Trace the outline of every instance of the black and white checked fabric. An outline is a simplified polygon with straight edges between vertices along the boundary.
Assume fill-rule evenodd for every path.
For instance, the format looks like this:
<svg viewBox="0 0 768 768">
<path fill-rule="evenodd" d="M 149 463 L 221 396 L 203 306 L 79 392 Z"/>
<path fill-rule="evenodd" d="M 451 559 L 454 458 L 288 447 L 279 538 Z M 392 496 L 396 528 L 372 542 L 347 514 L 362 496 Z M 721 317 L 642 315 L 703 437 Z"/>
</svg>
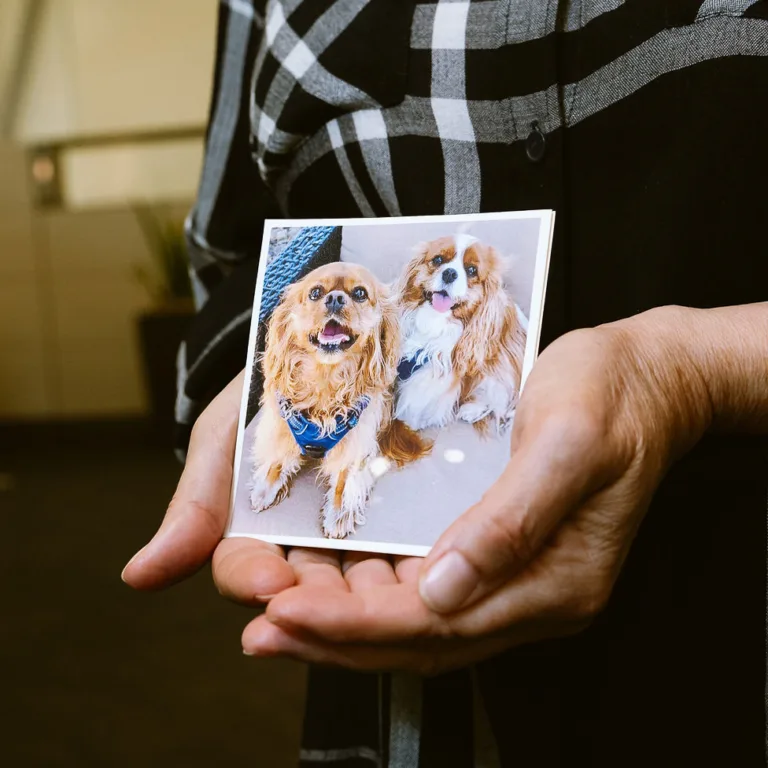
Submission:
<svg viewBox="0 0 768 768">
<path fill-rule="evenodd" d="M 768 281 L 764 211 L 768 155 L 768 0 L 440 0 L 426 3 L 395 0 L 230 0 L 221 3 L 216 68 L 204 168 L 187 230 L 199 316 L 179 354 L 179 452 L 183 452 L 191 425 L 209 400 L 243 367 L 264 217 L 389 216 L 555 208 L 557 219 L 542 344 L 571 329 L 606 322 L 667 303 L 706 307 L 764 300 Z M 659 490 L 605 615 L 581 637 L 520 649 L 463 672 L 426 682 L 314 669 L 310 681 L 302 765 L 374 766 L 538 766 L 755 765 L 763 763 L 766 465 L 757 443 L 746 438 L 712 438 L 672 470 Z M 489 721 L 498 749 L 484 736 Z"/>
</svg>

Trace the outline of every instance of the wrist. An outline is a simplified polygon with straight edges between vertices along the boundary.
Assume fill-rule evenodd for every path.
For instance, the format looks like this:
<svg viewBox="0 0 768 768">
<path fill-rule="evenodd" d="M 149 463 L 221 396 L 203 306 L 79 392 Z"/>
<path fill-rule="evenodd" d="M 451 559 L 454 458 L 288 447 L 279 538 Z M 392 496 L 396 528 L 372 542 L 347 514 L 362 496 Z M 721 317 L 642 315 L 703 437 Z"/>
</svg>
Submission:
<svg viewBox="0 0 768 768">
<path fill-rule="evenodd" d="M 619 328 L 632 339 L 646 365 L 658 379 L 669 402 L 678 404 L 681 412 L 672 418 L 676 432 L 676 442 L 681 450 L 687 450 L 707 429 L 768 432 L 768 356 L 765 349 L 768 336 L 768 302 L 710 309 L 701 309 L 672 306 L 661 307 L 605 327 Z"/>
<path fill-rule="evenodd" d="M 646 440 L 654 444 L 664 462 L 676 459 L 692 447 L 711 426 L 717 414 L 711 390 L 711 376 L 698 340 L 701 336 L 702 310 L 666 305 L 606 326 L 619 334 L 624 366 L 628 372 L 627 376 L 638 384 L 632 388 L 636 400 L 634 407 L 642 410 L 650 437 Z"/>
<path fill-rule="evenodd" d="M 716 431 L 733 430 L 752 432 L 768 432 L 768 356 L 765 351 L 768 337 L 768 303 L 751 304 L 709 309 L 685 309 L 687 338 L 686 343 L 688 358 L 697 368 L 710 398 L 712 414 L 710 427 Z"/>
</svg>

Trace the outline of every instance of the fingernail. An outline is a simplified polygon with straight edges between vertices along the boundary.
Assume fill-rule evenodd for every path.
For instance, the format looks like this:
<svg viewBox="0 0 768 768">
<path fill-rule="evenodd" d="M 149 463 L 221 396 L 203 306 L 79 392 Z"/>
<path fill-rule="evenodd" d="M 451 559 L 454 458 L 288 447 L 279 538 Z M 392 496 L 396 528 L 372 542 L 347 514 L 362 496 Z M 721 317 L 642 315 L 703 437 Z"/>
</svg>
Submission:
<svg viewBox="0 0 768 768">
<path fill-rule="evenodd" d="M 146 548 L 146 546 L 135 553 L 124 567 L 121 573 L 121 580 L 125 582 L 124 576 L 126 571 L 131 564 L 142 554 Z"/>
<path fill-rule="evenodd" d="M 441 613 L 447 613 L 458 609 L 473 592 L 479 580 L 477 572 L 458 551 L 449 551 L 438 560 L 421 580 L 419 587 L 421 597 L 431 609 Z"/>
<path fill-rule="evenodd" d="M 242 651 L 245 656 L 249 656 L 249 657 L 254 655 L 256 654 L 252 651 L 249 651 L 245 649 L 242 650 L 244 651 Z"/>
</svg>

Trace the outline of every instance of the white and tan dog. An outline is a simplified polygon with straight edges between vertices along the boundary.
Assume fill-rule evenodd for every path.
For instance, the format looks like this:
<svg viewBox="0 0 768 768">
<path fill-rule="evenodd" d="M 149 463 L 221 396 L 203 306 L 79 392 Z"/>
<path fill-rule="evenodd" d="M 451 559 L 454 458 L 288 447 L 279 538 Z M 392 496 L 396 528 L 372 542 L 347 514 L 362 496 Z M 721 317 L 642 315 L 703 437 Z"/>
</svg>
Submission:
<svg viewBox="0 0 768 768">
<path fill-rule="evenodd" d="M 505 291 L 502 282 L 502 260 L 496 250 L 465 234 L 458 234 L 419 245 L 400 277 L 396 297 L 401 310 L 403 341 L 396 395 L 396 416 L 415 430 L 443 426 L 456 419 L 471 423 L 482 433 L 503 431 L 510 425 L 519 394 L 528 320 Z"/>
</svg>

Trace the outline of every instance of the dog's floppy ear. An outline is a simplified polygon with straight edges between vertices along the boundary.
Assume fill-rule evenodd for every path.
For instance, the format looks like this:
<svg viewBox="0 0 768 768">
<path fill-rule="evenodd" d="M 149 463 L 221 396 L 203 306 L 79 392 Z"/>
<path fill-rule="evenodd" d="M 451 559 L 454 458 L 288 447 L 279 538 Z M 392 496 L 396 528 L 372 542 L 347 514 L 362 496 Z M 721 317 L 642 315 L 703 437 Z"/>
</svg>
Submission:
<svg viewBox="0 0 768 768">
<path fill-rule="evenodd" d="M 461 342 L 454 350 L 454 363 L 461 377 L 480 375 L 487 359 L 492 357 L 498 344 L 502 342 L 511 309 L 511 304 L 504 291 L 501 272 L 503 261 L 499 253 L 491 246 L 483 246 L 483 298 L 476 310 L 466 323 Z"/>
<path fill-rule="evenodd" d="M 425 242 L 420 242 L 413 248 L 411 258 L 406 263 L 397 280 L 395 286 L 395 295 L 397 300 L 404 303 L 418 303 L 422 297 L 422 290 L 417 281 L 418 273 L 422 263 L 423 259 L 427 252 L 429 243 Z"/>
<path fill-rule="evenodd" d="M 395 380 L 400 356 L 401 343 L 400 320 L 396 303 L 388 294 L 387 290 L 381 285 L 379 293 L 380 297 L 379 304 L 382 314 L 378 327 L 370 339 L 368 351 L 367 370 L 371 380 L 378 387 L 389 388 Z"/>
<path fill-rule="evenodd" d="M 485 281 L 487 290 L 490 292 L 499 290 L 503 288 L 504 278 L 509 267 L 509 260 L 504 256 L 493 246 L 483 245 L 475 247 L 482 247 L 483 259 L 485 266 Z"/>
<path fill-rule="evenodd" d="M 290 375 L 290 367 L 286 362 L 293 345 L 293 336 L 290 325 L 290 318 L 295 299 L 295 284 L 285 289 L 280 302 L 274 310 L 269 320 L 268 324 L 263 362 L 263 371 L 265 383 L 275 385 L 278 390 L 285 390 L 285 377 Z"/>
<path fill-rule="evenodd" d="M 399 311 L 395 300 L 388 296 L 383 303 L 383 314 L 380 337 L 380 341 L 387 379 L 393 381 L 396 375 L 401 353 L 401 335 Z"/>
</svg>

